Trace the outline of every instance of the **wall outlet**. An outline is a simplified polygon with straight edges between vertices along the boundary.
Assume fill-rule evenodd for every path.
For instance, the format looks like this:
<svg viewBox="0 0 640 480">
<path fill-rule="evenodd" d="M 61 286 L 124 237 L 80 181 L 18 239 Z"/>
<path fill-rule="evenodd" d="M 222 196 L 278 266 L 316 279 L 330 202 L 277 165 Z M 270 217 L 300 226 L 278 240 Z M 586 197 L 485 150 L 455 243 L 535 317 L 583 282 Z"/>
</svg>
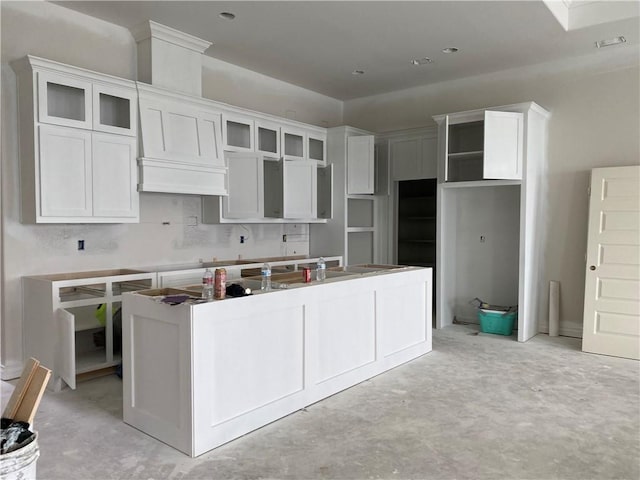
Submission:
<svg viewBox="0 0 640 480">
<path fill-rule="evenodd" d="M 246 237 L 242 235 L 240 237 L 240 242 L 241 244 L 245 243 L 246 239 Z"/>
<path fill-rule="evenodd" d="M 83 240 L 78 240 L 77 245 L 77 250 L 79 251 L 83 251 L 85 248 L 85 241 Z"/>
</svg>

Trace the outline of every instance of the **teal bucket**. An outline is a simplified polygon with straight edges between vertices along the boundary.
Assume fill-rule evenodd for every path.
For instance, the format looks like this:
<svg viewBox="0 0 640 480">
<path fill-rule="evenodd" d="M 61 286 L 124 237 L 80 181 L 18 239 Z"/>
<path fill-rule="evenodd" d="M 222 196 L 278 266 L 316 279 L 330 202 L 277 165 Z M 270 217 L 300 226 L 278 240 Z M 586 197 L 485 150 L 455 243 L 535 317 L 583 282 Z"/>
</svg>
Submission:
<svg viewBox="0 0 640 480">
<path fill-rule="evenodd" d="M 517 316 L 517 312 L 508 312 L 485 309 L 478 309 L 478 316 L 481 332 L 508 336 L 512 334 L 515 321 Z"/>
</svg>

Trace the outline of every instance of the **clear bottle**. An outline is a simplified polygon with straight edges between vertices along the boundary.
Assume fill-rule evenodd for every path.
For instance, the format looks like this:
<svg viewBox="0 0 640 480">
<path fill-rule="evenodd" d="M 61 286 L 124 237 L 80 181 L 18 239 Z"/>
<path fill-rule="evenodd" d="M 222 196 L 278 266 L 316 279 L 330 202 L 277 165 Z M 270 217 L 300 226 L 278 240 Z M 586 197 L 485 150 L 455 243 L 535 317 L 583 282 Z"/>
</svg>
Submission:
<svg viewBox="0 0 640 480">
<path fill-rule="evenodd" d="M 212 272 L 207 268 L 204 273 L 202 281 L 202 298 L 208 301 L 212 301 L 214 297 L 214 276 Z"/>
<path fill-rule="evenodd" d="M 316 271 L 316 280 L 319 281 L 324 281 L 326 277 L 326 265 L 325 261 L 323 257 L 320 257 L 317 262 Z"/>
<path fill-rule="evenodd" d="M 271 290 L 271 269 L 269 264 L 268 263 L 264 263 L 261 270 L 261 276 L 262 280 L 261 285 L 261 290 L 266 291 Z"/>
</svg>

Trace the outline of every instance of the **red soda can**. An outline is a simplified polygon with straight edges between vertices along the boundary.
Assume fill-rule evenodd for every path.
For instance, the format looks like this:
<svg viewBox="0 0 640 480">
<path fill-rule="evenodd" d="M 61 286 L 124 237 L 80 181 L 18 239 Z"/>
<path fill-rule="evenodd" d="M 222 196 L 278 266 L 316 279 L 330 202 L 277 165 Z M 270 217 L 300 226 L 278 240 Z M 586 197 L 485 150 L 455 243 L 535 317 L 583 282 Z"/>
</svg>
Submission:
<svg viewBox="0 0 640 480">
<path fill-rule="evenodd" d="M 304 283 L 308 283 L 311 282 L 311 269 L 308 267 L 303 267 L 303 271 L 302 269 L 303 275 L 303 279 Z"/>
<path fill-rule="evenodd" d="M 224 299 L 226 296 L 226 270 L 223 268 L 219 268 L 215 270 L 214 287 L 214 299 Z"/>
</svg>

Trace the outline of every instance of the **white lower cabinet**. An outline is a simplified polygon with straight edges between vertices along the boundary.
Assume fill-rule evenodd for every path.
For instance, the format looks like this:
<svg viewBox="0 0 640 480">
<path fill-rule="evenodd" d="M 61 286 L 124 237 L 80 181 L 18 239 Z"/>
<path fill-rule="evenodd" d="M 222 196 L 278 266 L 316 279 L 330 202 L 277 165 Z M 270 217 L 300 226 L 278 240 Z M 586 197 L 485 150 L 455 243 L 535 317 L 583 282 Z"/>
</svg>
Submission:
<svg viewBox="0 0 640 480">
<path fill-rule="evenodd" d="M 164 294 L 159 290 L 125 294 L 123 313 L 123 418 L 125 422 L 191 456 L 198 456 L 216 447 L 347 388 L 431 351 L 431 269 L 396 268 L 384 271 L 344 277 L 338 280 L 328 276 L 325 282 L 296 287 L 200 304 L 171 306 L 157 302 L 153 296 Z"/>
<path fill-rule="evenodd" d="M 68 127 L 40 125 L 38 141 L 40 147 L 39 164 L 39 174 L 36 181 L 36 190 L 39 195 L 37 206 L 37 222 L 62 222 L 66 223 L 81 222 L 128 222 L 137 221 L 139 213 L 138 194 L 136 190 L 136 139 L 132 137 L 94 132 Z"/>
<path fill-rule="evenodd" d="M 110 270 L 23 277 L 23 321 L 25 358 L 32 357 L 37 358 L 53 372 L 49 387 L 58 391 L 66 384 L 75 389 L 77 375 L 112 374 L 112 368 L 121 362 L 121 334 L 122 328 L 120 307 L 123 292 L 153 288 L 156 282 L 156 273 L 133 270 Z"/>
</svg>

